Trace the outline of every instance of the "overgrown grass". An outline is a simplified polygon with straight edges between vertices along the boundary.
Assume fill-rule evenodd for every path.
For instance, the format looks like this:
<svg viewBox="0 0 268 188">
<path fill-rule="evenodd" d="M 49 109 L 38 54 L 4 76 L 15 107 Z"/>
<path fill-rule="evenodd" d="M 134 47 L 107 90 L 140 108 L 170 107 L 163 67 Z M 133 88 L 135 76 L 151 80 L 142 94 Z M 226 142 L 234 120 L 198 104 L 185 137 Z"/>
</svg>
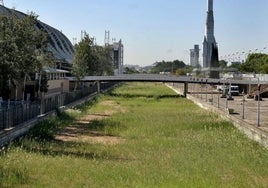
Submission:
<svg viewBox="0 0 268 188">
<path fill-rule="evenodd" d="M 116 89 L 109 95 L 100 96 L 97 101 L 89 105 L 80 107 L 58 117 L 45 122 L 27 136 L 12 144 L 1 153 L 0 160 L 0 186 L 25 187 L 268 187 L 268 151 L 256 143 L 248 139 L 233 127 L 231 123 L 223 120 L 213 113 L 203 110 L 184 98 L 180 98 L 162 84 L 131 83 Z M 106 135 L 117 136 L 125 141 L 112 145 L 88 142 L 66 142 L 54 140 L 54 134 L 58 129 L 68 125 L 73 125 L 80 118 L 89 113 L 100 113 L 114 108 L 114 106 L 99 105 L 106 101 L 112 101 L 123 110 L 119 111 L 106 119 L 90 122 L 86 125 L 89 130 L 97 130 L 102 132 Z"/>
</svg>

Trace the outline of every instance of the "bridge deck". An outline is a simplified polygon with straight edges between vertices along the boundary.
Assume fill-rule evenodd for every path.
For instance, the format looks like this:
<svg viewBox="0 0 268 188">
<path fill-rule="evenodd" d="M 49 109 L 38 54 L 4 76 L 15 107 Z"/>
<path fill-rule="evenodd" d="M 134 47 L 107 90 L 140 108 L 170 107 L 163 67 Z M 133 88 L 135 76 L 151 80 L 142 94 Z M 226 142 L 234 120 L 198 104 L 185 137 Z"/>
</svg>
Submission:
<svg viewBox="0 0 268 188">
<path fill-rule="evenodd" d="M 220 79 L 202 78 L 198 78 L 183 76 L 168 75 L 152 74 L 121 74 L 123 75 L 109 76 L 88 76 L 83 78 L 82 81 L 85 82 L 92 82 L 96 81 L 105 82 L 111 81 L 122 82 L 138 82 L 136 81 L 143 82 L 164 82 L 185 83 L 199 83 L 204 84 L 204 83 L 217 85 L 215 84 L 230 84 L 228 83 L 235 84 L 259 84 L 257 83 L 263 84 L 267 84 L 267 82 L 263 82 L 263 81 L 258 82 L 257 80 L 232 80 L 230 79 L 226 80 Z M 67 78 L 71 81 L 76 81 L 75 77 L 69 77 Z"/>
</svg>

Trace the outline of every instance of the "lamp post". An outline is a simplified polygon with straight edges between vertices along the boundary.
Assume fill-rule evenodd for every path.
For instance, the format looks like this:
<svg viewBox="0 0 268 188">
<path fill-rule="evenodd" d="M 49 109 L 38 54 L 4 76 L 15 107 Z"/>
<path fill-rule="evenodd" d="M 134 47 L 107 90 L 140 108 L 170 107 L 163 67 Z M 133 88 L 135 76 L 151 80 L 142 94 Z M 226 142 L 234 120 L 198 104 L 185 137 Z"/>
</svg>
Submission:
<svg viewBox="0 0 268 188">
<path fill-rule="evenodd" d="M 207 93 L 207 78 L 206 81 L 206 86 L 205 84 L 206 90 L 206 103 L 208 98 Z"/>
<path fill-rule="evenodd" d="M 220 97 L 219 90 L 217 95 L 218 99 L 218 108 L 220 108 Z M 218 85 L 220 85 L 220 81 L 218 81 Z"/>
<path fill-rule="evenodd" d="M 203 89 L 203 79 L 201 79 L 201 93 L 200 91 L 201 97 L 201 101 L 203 99 L 202 95 Z"/>
<path fill-rule="evenodd" d="M 228 102 L 228 93 L 226 96 L 226 109 L 228 110 L 229 107 Z M 227 88 L 229 83 L 226 83 L 226 88 Z"/>
<path fill-rule="evenodd" d="M 257 125 L 259 128 L 260 126 L 260 90 L 261 86 L 259 82 L 259 77 L 258 79 L 258 92 L 257 90 L 258 94 L 257 92 L 258 100 L 258 108 L 257 106 L 258 110 Z"/>
<path fill-rule="evenodd" d="M 246 118 L 245 117 L 245 95 L 244 88 L 242 94 L 243 94 L 242 105 L 242 119 Z"/>
</svg>

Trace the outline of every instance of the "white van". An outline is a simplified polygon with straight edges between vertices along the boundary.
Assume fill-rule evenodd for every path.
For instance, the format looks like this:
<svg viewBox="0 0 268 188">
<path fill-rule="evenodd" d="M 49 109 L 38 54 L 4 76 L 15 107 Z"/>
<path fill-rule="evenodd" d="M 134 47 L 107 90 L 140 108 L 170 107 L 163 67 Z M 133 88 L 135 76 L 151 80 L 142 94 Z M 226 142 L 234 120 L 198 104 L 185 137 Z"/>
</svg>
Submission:
<svg viewBox="0 0 268 188">
<path fill-rule="evenodd" d="M 229 89 L 231 86 L 231 92 L 230 90 L 231 95 L 236 96 L 240 95 L 239 94 L 239 86 L 235 85 L 228 86 L 226 85 L 218 85 L 217 87 L 217 91 L 223 92 L 223 93 L 227 95 L 228 93 L 229 95 Z"/>
<path fill-rule="evenodd" d="M 238 96 L 239 94 L 239 86 L 235 85 L 231 85 L 231 92 L 230 90 L 231 95 Z M 230 88 L 229 86 L 228 90 Z"/>
</svg>

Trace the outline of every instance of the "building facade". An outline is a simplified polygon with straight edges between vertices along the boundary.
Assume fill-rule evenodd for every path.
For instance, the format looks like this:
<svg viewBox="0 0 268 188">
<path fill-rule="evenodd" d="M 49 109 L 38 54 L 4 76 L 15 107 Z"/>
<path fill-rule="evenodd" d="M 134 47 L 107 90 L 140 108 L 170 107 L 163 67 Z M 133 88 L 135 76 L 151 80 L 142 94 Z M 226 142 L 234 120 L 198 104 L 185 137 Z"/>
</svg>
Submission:
<svg viewBox="0 0 268 188">
<path fill-rule="evenodd" d="M 123 74 L 123 70 L 124 56 L 124 47 L 122 43 L 122 40 L 117 41 L 119 42 L 115 42 L 111 45 L 112 49 L 112 63 L 114 67 L 114 73 L 115 75 L 122 74 Z"/>
<path fill-rule="evenodd" d="M 190 49 L 190 65 L 193 67 L 198 67 L 199 63 L 199 52 L 200 48 L 199 50 L 199 45 L 194 45 L 194 49 Z"/>
</svg>

